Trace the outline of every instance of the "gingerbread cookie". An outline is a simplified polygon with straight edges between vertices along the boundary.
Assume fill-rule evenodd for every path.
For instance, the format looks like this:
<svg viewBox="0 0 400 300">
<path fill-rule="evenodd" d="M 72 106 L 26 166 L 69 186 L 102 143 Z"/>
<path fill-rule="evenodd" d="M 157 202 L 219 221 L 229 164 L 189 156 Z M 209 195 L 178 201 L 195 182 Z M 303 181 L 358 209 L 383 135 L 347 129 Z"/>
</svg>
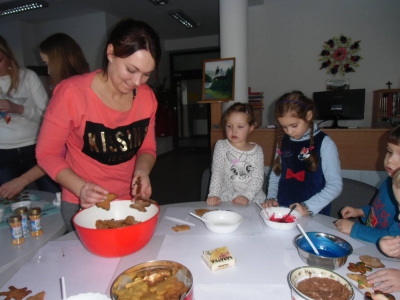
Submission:
<svg viewBox="0 0 400 300">
<path fill-rule="evenodd" d="M 190 226 L 188 225 L 177 225 L 171 228 L 176 232 L 186 231 L 190 230 Z"/>
<path fill-rule="evenodd" d="M 45 292 L 43 291 L 41 292 L 40 292 L 37 294 L 33 296 L 28 297 L 26 300 L 44 300 L 45 298 Z"/>
<path fill-rule="evenodd" d="M 27 287 L 22 288 L 18 289 L 13 286 L 9 286 L 9 291 L 7 292 L 0 292 L 0 296 L 6 296 L 6 298 L 2 300 L 13 300 L 11 299 L 17 300 L 21 300 L 32 292 L 31 290 L 27 290 Z"/>
<path fill-rule="evenodd" d="M 200 216 L 201 217 L 206 213 L 211 211 L 213 210 L 205 209 L 196 209 L 195 211 L 196 215 Z"/>
<path fill-rule="evenodd" d="M 136 187 L 137 185 L 136 191 L 136 195 L 140 195 L 142 185 L 141 184 L 141 180 L 140 175 L 135 182 Z"/>
<path fill-rule="evenodd" d="M 145 207 L 147 207 L 151 205 L 151 203 L 147 201 L 141 200 L 137 200 L 131 204 L 130 203 L 130 207 L 138 210 L 142 212 L 146 212 L 147 211 Z"/>
<path fill-rule="evenodd" d="M 384 293 L 380 291 L 374 291 L 374 294 L 379 294 L 384 295 L 387 299 L 391 300 L 395 300 L 395 297 L 393 295 L 386 293 Z M 368 299 L 372 299 L 371 294 L 370 292 L 366 292 L 365 295 L 366 298 Z"/>
<path fill-rule="evenodd" d="M 108 193 L 110 194 L 107 194 L 106 199 L 104 201 L 96 203 L 96 206 L 104 209 L 108 211 L 109 209 L 110 211 L 110 202 L 118 197 L 117 196 L 117 195 L 112 193 Z"/>
<path fill-rule="evenodd" d="M 366 275 L 358 274 L 347 274 L 348 277 L 358 282 L 358 288 L 363 289 L 367 287 L 373 287 L 373 284 L 370 284 L 368 283 Z"/>
<path fill-rule="evenodd" d="M 377 258 L 367 255 L 363 255 L 359 257 L 361 261 L 365 263 L 366 266 L 369 266 L 373 268 L 382 268 L 386 266 Z"/>
<path fill-rule="evenodd" d="M 113 220 L 115 219 L 107 220 L 97 220 L 95 224 L 95 227 L 98 229 L 110 229 L 121 228 L 133 225 L 140 223 L 140 221 L 136 221 L 134 217 L 132 216 L 128 216 L 123 220 Z"/>
<path fill-rule="evenodd" d="M 367 272 L 371 272 L 372 270 L 372 268 L 365 265 L 365 263 L 363 262 L 351 263 L 350 261 L 348 268 L 347 266 L 348 270 L 349 270 L 353 272 L 358 272 L 362 274 L 365 274 Z"/>
<path fill-rule="evenodd" d="M 142 212 L 146 212 L 147 210 L 144 208 L 149 206 L 152 204 L 157 204 L 157 202 L 151 199 L 147 199 L 142 197 L 139 195 L 135 201 L 130 206 L 130 207 L 138 210 Z"/>
</svg>

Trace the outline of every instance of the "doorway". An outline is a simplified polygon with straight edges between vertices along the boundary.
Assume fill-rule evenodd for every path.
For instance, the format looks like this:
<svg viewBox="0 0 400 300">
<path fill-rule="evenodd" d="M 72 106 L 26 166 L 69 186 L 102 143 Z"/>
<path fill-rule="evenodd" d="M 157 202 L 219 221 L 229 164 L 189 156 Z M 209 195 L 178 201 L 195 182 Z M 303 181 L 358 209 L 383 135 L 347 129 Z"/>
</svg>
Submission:
<svg viewBox="0 0 400 300">
<path fill-rule="evenodd" d="M 203 60 L 207 60 L 220 57 L 220 52 L 219 47 L 213 49 L 170 53 L 171 88 L 176 94 L 174 107 L 177 115 L 176 122 L 177 131 L 173 138 L 173 149 L 190 147 L 191 148 L 206 148 L 210 149 L 210 126 L 211 120 L 210 105 L 206 104 L 200 104 L 197 102 L 202 100 L 202 76 Z"/>
</svg>

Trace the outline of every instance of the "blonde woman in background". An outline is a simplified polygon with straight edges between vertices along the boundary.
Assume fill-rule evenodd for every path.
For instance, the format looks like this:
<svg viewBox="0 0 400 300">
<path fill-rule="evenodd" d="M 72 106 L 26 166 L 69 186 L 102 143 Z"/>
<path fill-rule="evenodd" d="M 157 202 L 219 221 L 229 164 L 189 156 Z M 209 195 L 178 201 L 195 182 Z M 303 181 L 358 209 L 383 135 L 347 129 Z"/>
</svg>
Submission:
<svg viewBox="0 0 400 300">
<path fill-rule="evenodd" d="M 90 72 L 84 55 L 80 47 L 75 40 L 68 35 L 63 33 L 56 33 L 45 39 L 40 45 L 40 55 L 43 61 L 48 67 L 48 73 L 54 86 L 61 82 L 63 80 L 75 75 L 79 75 Z M 48 178 L 45 180 L 52 182 L 51 187 L 44 190 L 52 192 L 56 192 L 60 191 L 59 185 L 50 179 L 37 164 L 28 171 L 17 177 L 7 182 L 3 183 L 0 187 L 0 196 L 6 198 L 11 198 L 20 192 L 29 184 L 41 178 Z"/>
<path fill-rule="evenodd" d="M 4 38 L 0 35 L 0 112 L 6 116 L 6 114 L 12 119 L 7 123 L 5 118 L 0 118 L 0 186 L 18 177 L 36 165 L 35 150 L 39 130 L 42 120 L 43 114 L 48 102 L 48 97 L 44 87 L 41 81 L 34 71 L 26 69 L 20 68 L 16 60 L 12 50 Z M 43 177 L 35 181 L 40 190 L 52 191 L 58 186 L 48 177 Z M 0 196 L 4 195 L 2 186 L 0 189 Z"/>
</svg>

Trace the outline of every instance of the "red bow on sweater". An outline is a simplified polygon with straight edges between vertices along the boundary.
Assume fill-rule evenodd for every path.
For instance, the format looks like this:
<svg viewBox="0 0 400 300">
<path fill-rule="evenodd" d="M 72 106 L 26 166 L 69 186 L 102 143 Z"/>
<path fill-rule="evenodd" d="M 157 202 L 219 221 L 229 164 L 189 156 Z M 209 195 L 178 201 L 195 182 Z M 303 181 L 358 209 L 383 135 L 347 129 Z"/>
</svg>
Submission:
<svg viewBox="0 0 400 300">
<path fill-rule="evenodd" d="M 304 182 L 305 175 L 305 171 L 303 170 L 304 171 L 300 171 L 296 173 L 295 173 L 289 168 L 288 167 L 286 175 L 286 179 L 294 178 L 301 182 Z"/>
</svg>

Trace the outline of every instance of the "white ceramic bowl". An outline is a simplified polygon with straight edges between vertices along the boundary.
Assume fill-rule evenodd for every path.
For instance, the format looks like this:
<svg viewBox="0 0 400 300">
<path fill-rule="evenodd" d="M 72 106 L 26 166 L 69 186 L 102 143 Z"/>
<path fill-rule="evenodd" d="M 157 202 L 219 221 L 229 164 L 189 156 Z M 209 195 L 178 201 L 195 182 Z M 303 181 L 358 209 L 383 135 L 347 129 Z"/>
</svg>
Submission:
<svg viewBox="0 0 400 300">
<path fill-rule="evenodd" d="M 211 211 L 204 214 L 202 218 L 213 223 L 213 225 L 204 222 L 205 226 L 211 231 L 215 233 L 221 234 L 225 234 L 233 232 L 239 227 L 243 220 L 242 216 L 239 214 L 231 211 L 219 210 L 214 210 L 216 211 Z"/>
<path fill-rule="evenodd" d="M 14 213 L 15 209 L 16 209 L 20 207 L 27 207 L 28 211 L 31 207 L 32 202 L 28 200 L 24 200 L 26 201 L 22 201 L 11 203 L 10 206 L 11 209 Z"/>
<path fill-rule="evenodd" d="M 290 218 L 294 221 L 290 223 L 281 223 L 269 220 L 272 218 L 279 219 L 285 216 L 289 213 L 290 209 L 286 207 L 270 207 L 263 210 L 259 213 L 264 222 L 267 226 L 273 229 L 280 230 L 290 230 L 295 228 L 302 218 L 302 215 L 298 212 L 294 210 L 288 218 L 290 221 L 289 217 Z"/>
<path fill-rule="evenodd" d="M 68 297 L 67 300 L 109 300 L 111 299 L 107 296 L 103 294 L 95 293 L 83 293 L 81 294 L 80 294 Z"/>
<path fill-rule="evenodd" d="M 335 280 L 342 284 L 346 287 L 351 291 L 351 296 L 347 300 L 354 299 L 354 290 L 352 286 L 349 281 L 340 275 L 330 270 L 322 268 L 316 267 L 305 266 L 303 267 L 299 267 L 290 271 L 287 278 L 291 291 L 292 300 L 313 300 L 302 293 L 297 289 L 297 284 L 303 280 L 312 277 L 316 277 L 327 278 Z"/>
</svg>

